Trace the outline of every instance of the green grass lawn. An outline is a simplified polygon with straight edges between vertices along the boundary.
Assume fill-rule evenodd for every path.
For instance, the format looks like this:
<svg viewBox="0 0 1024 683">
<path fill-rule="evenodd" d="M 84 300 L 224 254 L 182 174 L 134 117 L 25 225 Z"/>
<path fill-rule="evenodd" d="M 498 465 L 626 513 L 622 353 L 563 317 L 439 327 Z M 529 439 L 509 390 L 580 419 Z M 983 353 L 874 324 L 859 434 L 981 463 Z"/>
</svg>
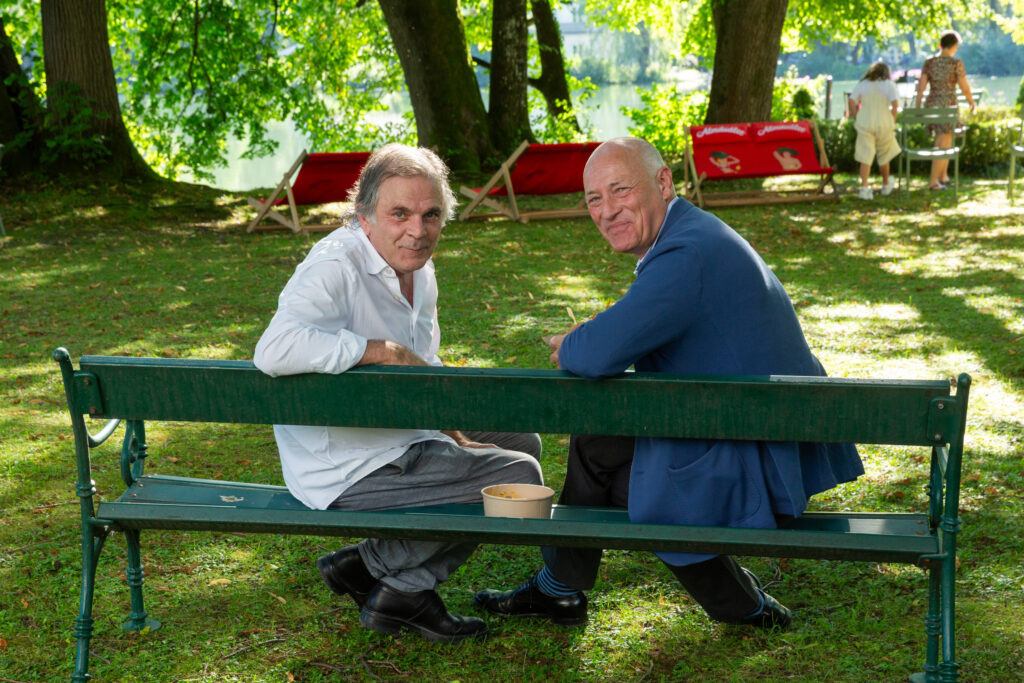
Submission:
<svg viewBox="0 0 1024 683">
<path fill-rule="evenodd" d="M 743 558 L 796 615 L 792 631 L 770 634 L 711 622 L 650 553 L 607 552 L 587 626 L 575 629 L 488 617 L 494 636 L 485 643 L 437 647 L 411 636 L 393 638 L 362 630 L 353 603 L 333 596 L 321 582 L 312 561 L 339 543 L 331 538 L 143 531 L 147 609 L 164 627 L 149 633 L 125 633 L 120 626 L 129 612 L 122 538 L 109 539 L 99 565 L 90 673 L 99 681 L 709 681 L 783 680 L 898 681 L 919 668 L 924 656 L 925 573 L 910 566 L 787 559 Z M 252 214 L 242 197 L 184 185 L 102 186 L 52 184 L 30 190 L 7 183 L 0 209 L 8 234 L 0 253 L 0 683 L 68 680 L 72 669 L 80 558 L 73 444 L 59 373 L 50 356 L 56 346 L 67 346 L 75 360 L 86 354 L 249 359 L 285 282 L 318 236 L 243 231 Z M 752 243 L 783 281 L 796 306 L 812 348 L 832 375 L 877 378 L 946 378 L 965 371 L 973 376 L 964 477 L 957 645 L 964 681 L 1024 681 L 1024 208 L 1008 206 L 1002 181 L 965 180 L 959 202 L 919 189 L 907 203 L 895 196 L 864 202 L 847 193 L 840 202 L 723 209 L 717 212 Z M 442 355 L 450 365 L 550 368 L 540 336 L 563 329 L 602 310 L 630 286 L 634 259 L 612 253 L 588 220 L 455 223 L 446 227 L 435 259 L 441 293 Z M 148 472 L 281 483 L 275 444 L 269 426 L 150 424 Z M 813 500 L 815 509 L 921 509 L 928 454 L 908 448 L 863 447 L 867 475 Z M 453 611 L 473 614 L 472 596 L 479 588 L 513 586 L 540 566 L 536 548 L 487 545 L 439 590 Z M 119 494 L 118 437 L 94 453 L 94 476 L 101 499 Z M 567 435 L 548 434 L 543 465 L 548 483 L 561 486 Z"/>
</svg>

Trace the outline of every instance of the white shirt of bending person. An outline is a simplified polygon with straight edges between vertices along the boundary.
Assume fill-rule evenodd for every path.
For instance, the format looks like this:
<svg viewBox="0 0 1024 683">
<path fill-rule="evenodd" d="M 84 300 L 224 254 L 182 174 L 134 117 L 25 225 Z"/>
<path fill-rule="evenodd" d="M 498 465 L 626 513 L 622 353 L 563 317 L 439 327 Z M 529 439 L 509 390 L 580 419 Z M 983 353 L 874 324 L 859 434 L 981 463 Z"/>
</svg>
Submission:
<svg viewBox="0 0 1024 683">
<path fill-rule="evenodd" d="M 355 366 L 364 354 L 368 340 L 391 340 L 408 347 L 431 365 L 441 366 L 437 353 L 441 342 L 436 311 L 437 287 L 432 260 L 414 273 L 413 306 L 401 295 L 397 274 L 377 252 L 355 221 L 338 229 L 319 241 L 297 268 L 280 295 L 276 313 L 255 348 L 254 363 L 264 373 L 275 376 L 313 372 L 339 374 Z M 308 507 L 324 510 L 353 483 L 403 454 L 411 444 L 429 440 L 453 441 L 439 431 L 427 430 L 274 425 L 274 431 L 280 455 L 284 480 L 290 492 Z"/>
</svg>

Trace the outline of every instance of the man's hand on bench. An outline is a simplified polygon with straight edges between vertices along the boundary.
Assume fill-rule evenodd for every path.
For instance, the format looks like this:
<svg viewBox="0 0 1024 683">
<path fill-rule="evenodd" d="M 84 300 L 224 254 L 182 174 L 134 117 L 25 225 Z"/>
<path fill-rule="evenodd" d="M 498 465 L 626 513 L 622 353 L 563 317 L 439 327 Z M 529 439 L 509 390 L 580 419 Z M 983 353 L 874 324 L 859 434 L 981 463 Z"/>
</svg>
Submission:
<svg viewBox="0 0 1024 683">
<path fill-rule="evenodd" d="M 450 437 L 455 441 L 457 445 L 463 448 L 474 448 L 478 449 L 483 448 L 498 448 L 496 444 L 481 443 L 470 439 L 460 431 L 456 430 L 441 430 L 442 433 Z"/>
<path fill-rule="evenodd" d="M 368 340 L 364 353 L 357 365 L 412 365 L 425 366 L 429 364 L 412 350 L 396 342 L 388 340 Z"/>
</svg>

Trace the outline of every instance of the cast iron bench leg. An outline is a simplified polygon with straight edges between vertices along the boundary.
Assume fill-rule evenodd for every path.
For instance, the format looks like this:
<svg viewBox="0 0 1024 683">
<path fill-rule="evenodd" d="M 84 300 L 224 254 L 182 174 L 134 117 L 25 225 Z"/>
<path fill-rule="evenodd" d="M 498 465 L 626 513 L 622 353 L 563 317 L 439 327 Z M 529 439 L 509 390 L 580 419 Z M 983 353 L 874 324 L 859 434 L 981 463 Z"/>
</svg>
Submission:
<svg viewBox="0 0 1024 683">
<path fill-rule="evenodd" d="M 140 534 L 139 530 L 128 529 L 123 532 L 127 541 L 128 561 L 128 567 L 126 572 L 127 582 L 130 590 L 131 604 L 131 612 L 127 621 L 123 622 L 122 627 L 124 631 L 141 631 L 147 628 L 150 632 L 159 629 L 161 625 L 159 621 L 147 618 L 148 614 L 144 608 L 143 595 L 144 571 L 141 563 Z"/>
<path fill-rule="evenodd" d="M 83 530 L 82 549 L 82 567 L 81 576 L 82 580 L 79 615 L 76 619 L 73 634 L 76 640 L 75 670 L 71 680 L 76 683 L 83 683 L 89 680 L 88 668 L 89 646 L 93 629 L 92 606 L 97 562 L 107 536 L 106 529 L 93 538 L 93 527 L 87 524 Z"/>
</svg>

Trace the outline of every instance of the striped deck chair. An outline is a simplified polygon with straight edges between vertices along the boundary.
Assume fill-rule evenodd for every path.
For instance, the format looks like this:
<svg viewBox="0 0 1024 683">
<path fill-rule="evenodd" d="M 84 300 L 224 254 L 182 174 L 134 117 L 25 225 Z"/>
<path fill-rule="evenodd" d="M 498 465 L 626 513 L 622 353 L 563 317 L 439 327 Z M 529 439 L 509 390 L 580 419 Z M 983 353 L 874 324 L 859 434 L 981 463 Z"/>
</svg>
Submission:
<svg viewBox="0 0 1024 683">
<path fill-rule="evenodd" d="M 304 150 L 288 170 L 269 198 L 263 200 L 248 198 L 248 203 L 259 212 L 248 226 L 247 232 L 285 227 L 295 232 L 331 231 L 339 224 L 301 225 L 296 207 L 346 201 L 348 193 L 358 179 L 362 168 L 371 152 L 311 153 Z M 266 216 L 280 225 L 259 225 Z M 274 209 L 284 205 L 288 206 L 290 217 Z"/>
<path fill-rule="evenodd" d="M 484 186 L 477 188 L 461 187 L 460 192 L 471 200 L 459 215 L 460 221 L 476 218 L 503 217 L 524 223 L 538 219 L 577 217 L 589 215 L 582 199 L 573 208 L 526 210 L 519 209 L 516 195 L 553 195 L 583 192 L 582 170 L 590 156 L 600 143 L 595 142 L 581 143 L 532 144 L 524 141 Z M 492 212 L 472 213 L 482 206 L 490 208 Z"/>
</svg>

